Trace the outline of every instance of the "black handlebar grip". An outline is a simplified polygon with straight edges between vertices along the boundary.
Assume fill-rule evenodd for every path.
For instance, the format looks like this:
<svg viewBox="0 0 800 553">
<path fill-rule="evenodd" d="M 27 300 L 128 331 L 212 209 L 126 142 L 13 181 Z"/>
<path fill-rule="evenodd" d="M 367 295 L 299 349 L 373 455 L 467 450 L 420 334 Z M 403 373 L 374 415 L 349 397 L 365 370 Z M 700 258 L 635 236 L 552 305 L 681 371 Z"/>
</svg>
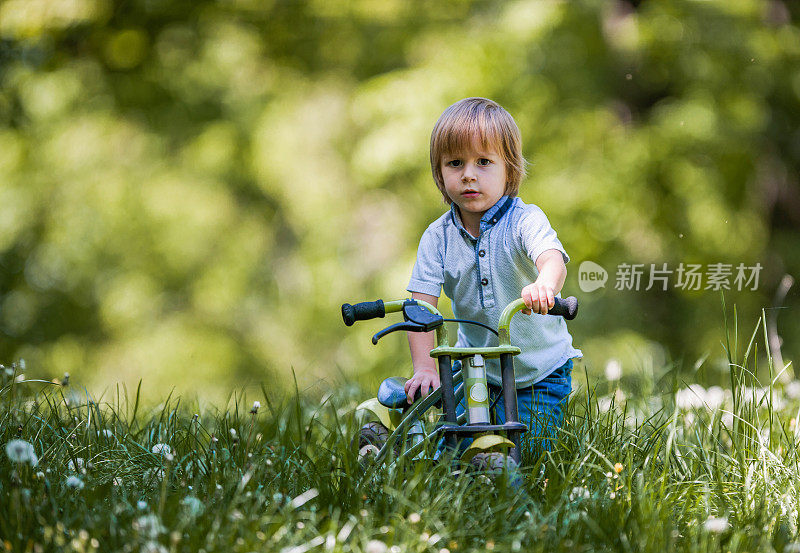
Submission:
<svg viewBox="0 0 800 553">
<path fill-rule="evenodd" d="M 380 299 L 373 302 L 361 302 L 354 305 L 346 303 L 342 305 L 342 315 L 344 322 L 347 326 L 352 326 L 356 321 L 363 320 L 367 320 L 375 318 L 383 318 L 385 314 L 384 302 Z"/>
<path fill-rule="evenodd" d="M 571 296 L 566 298 L 555 298 L 555 304 L 553 308 L 548 311 L 549 315 L 563 316 L 567 320 L 572 320 L 576 317 L 578 309 L 578 301 L 576 297 Z"/>
</svg>

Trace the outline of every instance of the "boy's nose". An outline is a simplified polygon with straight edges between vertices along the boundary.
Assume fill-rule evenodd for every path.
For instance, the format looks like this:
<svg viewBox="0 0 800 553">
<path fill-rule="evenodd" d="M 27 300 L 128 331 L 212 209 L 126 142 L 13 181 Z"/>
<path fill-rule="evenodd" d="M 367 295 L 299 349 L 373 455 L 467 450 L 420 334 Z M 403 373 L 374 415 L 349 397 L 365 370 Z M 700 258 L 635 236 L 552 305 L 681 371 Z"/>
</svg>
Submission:
<svg viewBox="0 0 800 553">
<path fill-rule="evenodd" d="M 475 180 L 475 178 L 474 169 L 468 165 L 466 165 L 464 171 L 462 175 L 462 181 L 466 182 L 470 182 Z"/>
</svg>

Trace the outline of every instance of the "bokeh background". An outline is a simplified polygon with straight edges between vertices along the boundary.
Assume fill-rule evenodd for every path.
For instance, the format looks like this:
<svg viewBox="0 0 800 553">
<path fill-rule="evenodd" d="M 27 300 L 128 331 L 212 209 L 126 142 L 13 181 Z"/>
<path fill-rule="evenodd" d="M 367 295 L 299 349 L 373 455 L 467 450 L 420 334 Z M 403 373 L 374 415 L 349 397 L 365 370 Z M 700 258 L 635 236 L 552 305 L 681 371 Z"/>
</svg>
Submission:
<svg viewBox="0 0 800 553">
<path fill-rule="evenodd" d="M 737 325 L 743 350 L 764 308 L 770 320 L 769 332 L 784 364 L 799 357 L 798 285 L 787 290 L 788 276 L 800 277 L 800 9 L 796 3 L 756 0 L 636 2 L 611 1 L 233 0 L 6 0 L 0 4 L 0 364 L 24 358 L 28 377 L 60 378 L 64 371 L 98 395 L 123 382 L 158 400 L 171 390 L 214 399 L 262 383 L 269 389 L 328 388 L 355 381 L 370 385 L 385 375 L 408 372 L 406 337 L 396 333 L 374 348 L 368 339 L 387 319 L 348 329 L 340 322 L 340 303 L 403 297 L 421 233 L 446 207 L 432 182 L 427 157 L 430 129 L 445 107 L 466 96 L 491 96 L 516 116 L 531 168 L 519 196 L 543 208 L 572 257 L 564 293 L 581 298 L 581 316 L 570 325 L 590 380 L 637 377 L 644 387 L 657 388 L 666 376 L 709 383 L 727 379 L 723 302 L 719 290 L 615 290 L 618 264 L 762 263 L 758 290 L 724 292 L 728 327 Z M 586 294 L 578 287 L 578 265 L 588 259 L 610 271 L 606 287 Z"/>
</svg>

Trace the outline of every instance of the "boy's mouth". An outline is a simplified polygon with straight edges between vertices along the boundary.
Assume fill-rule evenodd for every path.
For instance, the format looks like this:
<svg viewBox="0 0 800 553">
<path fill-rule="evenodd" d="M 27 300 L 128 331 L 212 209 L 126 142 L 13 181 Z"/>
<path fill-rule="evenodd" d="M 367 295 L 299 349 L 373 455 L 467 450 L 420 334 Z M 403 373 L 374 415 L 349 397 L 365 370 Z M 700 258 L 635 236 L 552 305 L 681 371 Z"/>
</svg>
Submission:
<svg viewBox="0 0 800 553">
<path fill-rule="evenodd" d="M 470 198 L 477 197 L 479 194 L 479 192 L 473 189 L 465 189 L 467 190 L 463 191 L 461 195 L 465 197 Z"/>
</svg>

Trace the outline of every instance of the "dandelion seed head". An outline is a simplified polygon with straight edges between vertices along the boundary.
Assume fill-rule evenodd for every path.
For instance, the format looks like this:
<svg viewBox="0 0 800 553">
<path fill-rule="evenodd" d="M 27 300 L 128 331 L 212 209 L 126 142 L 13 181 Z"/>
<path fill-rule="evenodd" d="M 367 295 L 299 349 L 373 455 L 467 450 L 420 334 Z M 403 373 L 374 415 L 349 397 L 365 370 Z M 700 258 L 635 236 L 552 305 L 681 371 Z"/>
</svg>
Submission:
<svg viewBox="0 0 800 553">
<path fill-rule="evenodd" d="M 414 512 L 409 515 L 408 520 L 411 524 L 416 524 L 420 522 L 421 521 L 421 517 L 419 513 Z"/>
<path fill-rule="evenodd" d="M 23 464 L 26 463 L 33 467 L 38 464 L 38 458 L 35 452 L 33 445 L 25 440 L 15 439 L 8 442 L 5 447 L 6 453 L 11 462 Z"/>
<path fill-rule="evenodd" d="M 234 428 L 230 428 L 230 430 L 229 431 L 232 438 L 236 438 L 237 436 L 237 432 Z"/>
</svg>

